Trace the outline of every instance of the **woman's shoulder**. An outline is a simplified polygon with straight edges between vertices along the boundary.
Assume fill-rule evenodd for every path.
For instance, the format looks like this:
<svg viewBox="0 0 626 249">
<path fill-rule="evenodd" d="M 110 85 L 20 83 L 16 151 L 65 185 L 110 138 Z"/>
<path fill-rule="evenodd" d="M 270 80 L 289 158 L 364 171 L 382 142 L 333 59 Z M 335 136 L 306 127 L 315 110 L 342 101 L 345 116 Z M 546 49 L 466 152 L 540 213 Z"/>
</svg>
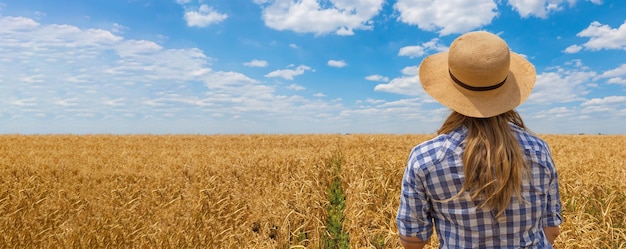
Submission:
<svg viewBox="0 0 626 249">
<path fill-rule="evenodd" d="M 458 149 L 462 149 L 462 145 L 467 132 L 467 130 L 465 127 L 461 127 L 451 132 L 446 134 L 440 134 L 433 138 L 425 141 L 421 143 L 414 147 L 411 153 L 411 157 L 423 161 L 434 163 L 436 163 L 444 158 L 447 154 L 452 153 Z"/>
<path fill-rule="evenodd" d="M 525 150 L 529 150 L 533 151 L 542 152 L 549 151 L 549 147 L 547 143 L 542 139 L 535 134 L 529 131 L 514 125 L 512 125 L 512 129 L 516 134 L 521 146 Z"/>
</svg>

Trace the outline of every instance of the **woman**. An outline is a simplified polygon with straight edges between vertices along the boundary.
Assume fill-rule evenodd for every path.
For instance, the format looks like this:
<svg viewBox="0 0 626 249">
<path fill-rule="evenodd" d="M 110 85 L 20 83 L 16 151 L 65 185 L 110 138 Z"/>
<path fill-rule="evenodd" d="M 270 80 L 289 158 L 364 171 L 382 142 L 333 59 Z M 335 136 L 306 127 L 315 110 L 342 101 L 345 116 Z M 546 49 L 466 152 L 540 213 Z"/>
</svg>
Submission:
<svg viewBox="0 0 626 249">
<path fill-rule="evenodd" d="M 405 248 L 423 248 L 432 234 L 434 225 L 440 244 L 440 248 L 550 248 L 559 234 L 559 226 L 562 222 L 557 173 L 547 144 L 527 130 L 521 118 L 514 109 L 528 98 L 535 82 L 536 75 L 533 65 L 519 55 L 511 52 L 505 41 L 491 33 L 480 31 L 465 34 L 454 40 L 449 50 L 425 58 L 420 66 L 419 77 L 425 91 L 439 102 L 453 110 L 438 132 L 438 136 L 415 147 L 411 152 L 403 178 L 400 204 L 397 221 L 401 242 Z"/>
</svg>

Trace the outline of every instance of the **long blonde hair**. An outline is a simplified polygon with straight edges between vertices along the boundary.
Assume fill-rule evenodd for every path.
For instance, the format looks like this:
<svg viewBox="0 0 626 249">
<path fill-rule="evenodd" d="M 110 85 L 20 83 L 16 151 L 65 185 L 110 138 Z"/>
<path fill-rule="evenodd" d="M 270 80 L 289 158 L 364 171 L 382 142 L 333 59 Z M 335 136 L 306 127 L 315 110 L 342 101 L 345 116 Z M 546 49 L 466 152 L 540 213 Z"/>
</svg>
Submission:
<svg viewBox="0 0 626 249">
<path fill-rule="evenodd" d="M 526 130 L 527 130 L 520 116 L 514 109 L 498 116 L 487 118 L 476 118 L 465 116 L 457 112 L 453 111 L 438 131 L 439 134 L 446 134 L 463 125 L 469 130 L 465 141 L 465 147 L 462 158 L 465 178 L 462 188 L 457 195 L 458 196 L 468 191 L 473 202 L 478 204 L 479 208 L 485 207 L 497 212 L 496 217 L 500 216 L 509 204 L 514 193 L 521 201 L 521 190 L 523 178 L 528 174 L 529 168 L 520 145 L 515 134 L 511 130 L 510 122 Z"/>
</svg>

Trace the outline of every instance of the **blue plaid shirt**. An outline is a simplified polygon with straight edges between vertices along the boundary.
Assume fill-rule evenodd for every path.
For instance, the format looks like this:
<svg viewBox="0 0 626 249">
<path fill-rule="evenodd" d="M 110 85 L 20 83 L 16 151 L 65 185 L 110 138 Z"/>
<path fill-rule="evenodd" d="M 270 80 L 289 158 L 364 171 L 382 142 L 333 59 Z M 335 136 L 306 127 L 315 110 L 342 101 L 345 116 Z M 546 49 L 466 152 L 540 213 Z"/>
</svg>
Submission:
<svg viewBox="0 0 626 249">
<path fill-rule="evenodd" d="M 504 213 L 497 221 L 490 210 L 477 208 L 466 193 L 458 198 L 447 201 L 440 201 L 451 198 L 459 192 L 464 182 L 462 155 L 465 145 L 464 140 L 468 131 L 466 127 L 460 127 L 448 134 L 440 135 L 415 147 L 411 152 L 403 178 L 400 205 L 397 216 L 398 231 L 401 236 L 416 237 L 426 242 L 431 236 L 434 224 L 440 243 L 440 248 L 552 248 L 543 232 L 543 227 L 556 226 L 562 223 L 561 210 L 557 173 L 547 144 L 542 140 L 512 124 L 512 129 L 515 133 L 530 164 L 531 175 L 530 179 L 524 179 L 522 186 L 522 196 L 525 201 L 520 201 L 514 196 Z"/>
</svg>

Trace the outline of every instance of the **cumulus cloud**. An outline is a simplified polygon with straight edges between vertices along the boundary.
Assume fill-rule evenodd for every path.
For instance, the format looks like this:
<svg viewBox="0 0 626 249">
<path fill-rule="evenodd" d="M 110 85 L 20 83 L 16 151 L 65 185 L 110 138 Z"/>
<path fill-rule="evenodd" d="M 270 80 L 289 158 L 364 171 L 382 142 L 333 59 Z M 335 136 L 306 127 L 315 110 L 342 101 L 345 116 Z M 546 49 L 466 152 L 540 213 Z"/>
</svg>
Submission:
<svg viewBox="0 0 626 249">
<path fill-rule="evenodd" d="M 590 70 L 578 61 L 573 61 L 561 67 L 557 67 L 539 74 L 537 76 L 535 87 L 528 100 L 529 103 L 541 104 L 558 103 L 565 103 L 583 100 L 585 95 L 589 93 L 589 85 L 594 82 L 594 78 L 598 75 L 596 72 Z"/>
<path fill-rule="evenodd" d="M 351 36 L 355 34 L 353 30 L 350 28 L 343 27 L 336 31 L 336 34 L 340 36 Z"/>
<path fill-rule="evenodd" d="M 578 0 L 535 0 L 531 1 L 525 0 L 508 0 L 508 4 L 515 10 L 519 13 L 521 17 L 525 17 L 534 16 L 542 18 L 547 18 L 548 14 L 553 12 L 557 12 L 563 10 L 566 4 L 570 6 L 575 5 Z M 603 2 L 600 0 L 586 0 L 595 4 L 600 4 Z"/>
<path fill-rule="evenodd" d="M 546 110 L 542 110 L 538 112 L 533 115 L 533 118 L 538 119 L 550 119 L 550 120 L 567 118 L 569 117 L 573 117 L 577 115 L 577 110 L 573 109 L 575 108 L 561 106 L 557 107 Z"/>
<path fill-rule="evenodd" d="M 572 45 L 568 47 L 562 52 L 569 54 L 577 53 L 581 51 L 583 48 L 582 46 L 576 45 Z"/>
<path fill-rule="evenodd" d="M 418 26 L 420 29 L 428 31 L 437 31 L 441 36 L 464 33 L 490 24 L 494 18 L 498 15 L 498 4 L 505 1 L 487 0 L 475 0 L 471 1 L 463 0 L 431 0 L 427 1 L 415 0 L 398 0 L 394 5 L 394 9 L 399 13 L 398 20 L 405 23 Z M 579 0 L 508 0 L 507 4 L 520 14 L 520 16 L 525 17 L 533 16 L 543 18 L 547 18 L 549 13 L 556 12 L 563 10 L 567 5 L 572 6 L 576 4 Z M 602 0 L 586 0 L 595 4 L 602 4 Z"/>
<path fill-rule="evenodd" d="M 586 101 L 581 104 L 582 108 L 581 113 L 586 113 L 596 115 L 600 114 L 607 115 L 614 118 L 620 115 L 626 114 L 623 110 L 626 109 L 626 96 L 609 96 L 601 98 L 594 98 Z"/>
<path fill-rule="evenodd" d="M 400 49 L 398 55 L 401 56 L 407 56 L 411 58 L 420 57 L 426 54 L 426 52 L 424 48 L 420 46 L 405 46 Z"/>
<path fill-rule="evenodd" d="M 414 96 L 422 96 L 425 94 L 420 83 L 418 75 L 419 67 L 417 66 L 410 66 L 406 67 L 401 71 L 403 75 L 400 77 L 392 79 L 391 81 L 385 84 L 379 84 L 375 86 L 374 90 L 377 91 L 387 92 L 405 95 Z"/>
<path fill-rule="evenodd" d="M 609 49 L 626 50 L 626 21 L 619 27 L 614 29 L 608 25 L 604 25 L 599 22 L 594 21 L 585 29 L 576 35 L 580 37 L 586 37 L 590 39 L 585 43 L 581 46 L 589 50 L 595 51 L 605 49 Z"/>
<path fill-rule="evenodd" d="M 244 65 L 244 66 L 253 67 L 266 67 L 268 66 L 268 62 L 264 60 L 259 60 L 255 59 L 249 62 L 245 62 Z"/>
<path fill-rule="evenodd" d="M 597 79 L 601 79 L 605 78 L 608 79 L 607 83 L 612 84 L 616 84 L 625 85 L 626 87 L 626 64 L 622 64 L 622 65 L 614 69 L 608 70 L 599 75 L 598 75 Z"/>
<path fill-rule="evenodd" d="M 0 23 L 2 28 L 0 29 L 3 33 L 13 31 L 26 30 L 35 28 L 41 25 L 32 19 L 23 17 L 15 17 L 7 16 L 9 17 L 4 17 L 0 19 Z"/>
<path fill-rule="evenodd" d="M 581 104 L 581 106 L 600 105 L 618 105 L 625 104 L 626 106 L 626 96 L 606 96 L 608 97 L 600 98 L 594 98 L 586 101 Z"/>
<path fill-rule="evenodd" d="M 223 20 L 227 19 L 228 15 L 220 13 L 216 11 L 211 7 L 203 3 L 197 10 L 187 10 L 184 15 L 184 19 L 186 20 L 188 26 L 193 27 L 206 27 L 212 24 L 218 23 L 223 21 Z"/>
<path fill-rule="evenodd" d="M 399 51 L 398 56 L 407 56 L 411 58 L 420 57 L 426 55 L 426 54 L 434 51 L 436 52 L 447 51 L 448 47 L 439 43 L 439 38 L 434 38 L 427 42 L 423 43 L 420 45 L 412 46 L 408 46 L 402 47 Z"/>
<path fill-rule="evenodd" d="M 359 107 L 342 111 L 340 115 L 343 117 L 348 117 L 354 121 L 356 126 L 360 126 L 365 123 L 369 125 L 381 130 L 388 130 L 396 134 L 399 128 L 390 123 L 404 124 L 405 128 L 401 128 L 403 132 L 412 133 L 430 133 L 435 131 L 424 128 L 427 127 L 439 127 L 444 117 L 449 114 L 449 108 L 444 108 L 428 109 L 423 106 L 424 102 L 422 98 L 406 98 L 392 101 L 369 99 L 363 101 L 359 101 Z"/>
<path fill-rule="evenodd" d="M 405 75 L 410 76 L 418 76 L 419 68 L 419 66 L 409 66 L 404 68 L 400 71 Z"/>
<path fill-rule="evenodd" d="M 618 77 L 614 77 L 616 78 L 612 78 L 607 81 L 607 83 L 612 84 L 617 84 L 626 86 L 626 78 Z"/>
<path fill-rule="evenodd" d="M 625 76 L 626 74 L 626 64 L 623 64 L 618 67 L 614 69 L 608 70 L 599 75 L 600 78 L 609 78 L 614 77 Z"/>
<path fill-rule="evenodd" d="M 308 99 L 296 96 L 276 95 L 274 86 L 266 85 L 239 72 L 213 70 L 210 66 L 214 60 L 198 48 L 167 48 L 153 41 L 129 39 L 103 29 L 83 29 L 72 25 L 42 24 L 29 18 L 0 16 L 0 70 L 0 105 L 5 106 L 0 111 L 2 118 L 24 121 L 1 124 L 1 131 L 20 131 L 21 127 L 10 125 L 32 119 L 47 121 L 30 124 L 49 124 L 30 131 L 59 132 L 81 132 L 65 126 L 52 126 L 55 122 L 61 124 L 74 120 L 91 121 L 100 124 L 102 120 L 113 120 L 122 121 L 130 119 L 152 120 L 171 117 L 186 118 L 198 121 L 210 119 L 240 116 L 251 111 L 262 112 L 264 117 L 291 119 L 299 113 L 305 121 L 319 112 L 329 112 L 341 108 L 341 104 L 329 104 L 317 98 Z M 313 69 L 304 65 L 275 72 L 277 76 L 291 78 Z M 303 87 L 294 84 L 287 88 L 299 90 Z M 150 132 L 146 126 L 133 131 Z M 265 63 L 252 60 L 251 65 L 260 65 Z M 223 127 L 222 130 L 237 129 L 233 127 Z M 97 127 L 87 132 L 98 132 Z M 185 131 L 181 128 L 169 132 Z"/>
<path fill-rule="evenodd" d="M 347 66 L 347 63 L 345 61 L 341 60 L 329 60 L 327 63 L 328 66 L 333 67 L 342 68 Z"/>
<path fill-rule="evenodd" d="M 128 30 L 128 27 L 125 26 L 118 23 L 113 23 L 112 26 L 111 30 L 113 33 L 120 34 L 124 33 L 124 31 Z"/>
<path fill-rule="evenodd" d="M 291 84 L 287 86 L 287 89 L 298 91 L 301 91 L 306 89 L 306 88 L 300 85 L 296 84 Z"/>
<path fill-rule="evenodd" d="M 473 1 L 459 0 L 434 0 L 430 1 L 410 0 L 398 0 L 394 7 L 399 14 L 398 20 L 411 25 L 417 25 L 420 29 L 428 31 L 437 31 L 441 36 L 457 33 L 463 33 L 489 24 L 497 14 L 497 4 L 492 0 L 477 0 Z"/>
<path fill-rule="evenodd" d="M 298 76 L 303 74 L 307 71 L 315 71 L 310 67 L 305 65 L 301 65 L 297 67 L 294 69 L 289 69 L 294 66 L 293 65 L 289 65 L 288 69 L 276 70 L 269 73 L 264 76 L 270 78 L 279 77 L 288 80 L 293 80 L 295 76 Z"/>
<path fill-rule="evenodd" d="M 374 75 L 370 75 L 365 77 L 366 80 L 370 81 L 387 82 L 389 81 L 389 78 L 381 75 L 376 74 Z"/>
<path fill-rule="evenodd" d="M 300 33 L 313 33 L 319 35 L 328 34 L 333 32 L 339 35 L 354 35 L 353 30 L 368 30 L 372 28 L 371 19 L 381 11 L 384 0 L 360 0 L 356 1 L 348 0 L 333 0 L 323 1 L 322 5 L 319 0 L 304 0 L 300 1 L 290 0 L 256 0 L 255 3 L 261 5 L 263 9 L 262 18 L 267 26 L 273 29 L 280 30 L 288 30 Z"/>
</svg>

